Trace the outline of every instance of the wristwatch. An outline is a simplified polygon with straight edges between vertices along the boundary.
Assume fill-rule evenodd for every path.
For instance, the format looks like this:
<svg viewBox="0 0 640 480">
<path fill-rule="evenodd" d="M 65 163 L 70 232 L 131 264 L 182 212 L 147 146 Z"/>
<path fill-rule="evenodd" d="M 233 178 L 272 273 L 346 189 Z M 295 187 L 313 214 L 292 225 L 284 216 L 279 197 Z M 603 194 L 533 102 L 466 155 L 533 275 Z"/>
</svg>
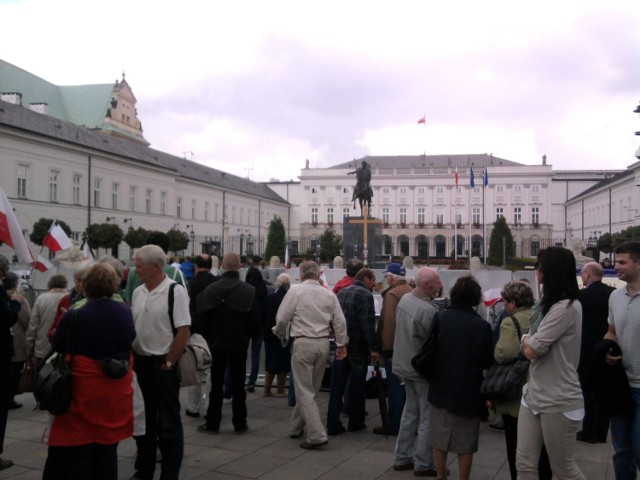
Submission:
<svg viewBox="0 0 640 480">
<path fill-rule="evenodd" d="M 164 363 L 166 367 L 171 368 L 173 364 L 171 361 L 165 361 Z"/>
</svg>

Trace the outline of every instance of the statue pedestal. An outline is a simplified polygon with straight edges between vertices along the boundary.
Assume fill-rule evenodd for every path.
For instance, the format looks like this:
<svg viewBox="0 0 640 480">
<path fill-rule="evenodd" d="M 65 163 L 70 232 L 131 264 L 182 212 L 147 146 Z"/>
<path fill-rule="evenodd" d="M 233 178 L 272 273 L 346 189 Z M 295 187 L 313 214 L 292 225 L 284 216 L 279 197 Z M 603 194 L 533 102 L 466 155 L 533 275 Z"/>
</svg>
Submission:
<svg viewBox="0 0 640 480">
<path fill-rule="evenodd" d="M 364 261 L 366 256 L 368 265 L 379 261 L 382 250 L 382 224 L 380 220 L 373 217 L 360 217 L 351 217 L 344 219 L 343 226 L 343 236 L 342 240 L 343 250 L 343 259 L 357 258 Z M 367 232 L 366 253 L 365 250 L 365 227 Z"/>
</svg>

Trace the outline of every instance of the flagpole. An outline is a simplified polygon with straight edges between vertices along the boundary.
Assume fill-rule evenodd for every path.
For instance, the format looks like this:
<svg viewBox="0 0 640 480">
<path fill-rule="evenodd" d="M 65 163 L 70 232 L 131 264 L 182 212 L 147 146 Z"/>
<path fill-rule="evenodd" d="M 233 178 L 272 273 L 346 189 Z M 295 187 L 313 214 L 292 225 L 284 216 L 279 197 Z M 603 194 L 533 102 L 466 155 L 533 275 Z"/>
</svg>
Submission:
<svg viewBox="0 0 640 480">
<path fill-rule="evenodd" d="M 486 247 L 487 243 L 486 238 L 486 223 L 485 200 L 485 186 L 486 170 L 486 166 L 483 175 L 482 181 L 483 189 L 483 253 L 485 266 L 487 263 L 487 256 Z"/>
<path fill-rule="evenodd" d="M 473 187 L 469 186 L 469 229 L 468 248 L 468 252 L 469 266 L 470 264 L 471 257 L 472 251 L 472 245 L 471 241 L 472 235 L 472 209 L 471 196 L 472 188 Z"/>
</svg>

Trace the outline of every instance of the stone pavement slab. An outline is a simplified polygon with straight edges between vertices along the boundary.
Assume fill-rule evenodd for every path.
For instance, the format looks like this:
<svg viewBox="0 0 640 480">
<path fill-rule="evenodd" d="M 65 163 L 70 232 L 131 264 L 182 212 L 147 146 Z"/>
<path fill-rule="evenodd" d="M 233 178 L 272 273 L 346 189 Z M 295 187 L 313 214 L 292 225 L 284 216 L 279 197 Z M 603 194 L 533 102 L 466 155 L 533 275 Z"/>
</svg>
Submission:
<svg viewBox="0 0 640 480">
<path fill-rule="evenodd" d="M 185 452 L 181 475 L 182 480 L 198 479 L 235 480 L 261 479 L 268 480 L 342 480 L 407 479 L 415 478 L 412 471 L 395 472 L 392 468 L 394 456 L 395 436 L 385 437 L 371 433 L 371 428 L 381 424 L 378 412 L 377 400 L 367 400 L 367 430 L 330 437 L 328 446 L 320 450 L 304 450 L 299 447 L 300 440 L 289 439 L 288 420 L 291 410 L 285 398 L 262 397 L 261 389 L 257 388 L 255 393 L 247 393 L 249 431 L 243 434 L 234 434 L 231 422 L 231 405 L 224 405 L 220 435 L 203 434 L 196 431 L 197 426 L 203 423 L 205 419 L 183 416 L 185 439 Z M 23 394 L 16 399 L 25 405 L 20 409 L 10 411 L 3 457 L 12 459 L 16 465 L 0 472 L 0 479 L 22 480 L 41 479 L 48 446 L 42 442 L 42 435 L 49 421 L 49 414 L 36 409 L 32 394 Z M 479 450 L 474 456 L 471 477 L 475 480 L 510 480 L 507 464 L 503 433 L 490 430 L 487 423 L 482 423 Z M 576 457 L 580 468 L 588 480 L 614 480 L 611 463 L 612 450 L 609 443 L 593 445 L 577 442 Z M 136 447 L 133 439 L 127 439 L 118 446 L 120 480 L 133 476 Z M 322 392 L 317 396 L 321 411 L 326 414 L 329 393 Z M 457 458 L 452 454 L 448 459 L 452 479 L 457 478 Z M 181 392 L 182 404 L 186 406 L 186 391 Z"/>
</svg>

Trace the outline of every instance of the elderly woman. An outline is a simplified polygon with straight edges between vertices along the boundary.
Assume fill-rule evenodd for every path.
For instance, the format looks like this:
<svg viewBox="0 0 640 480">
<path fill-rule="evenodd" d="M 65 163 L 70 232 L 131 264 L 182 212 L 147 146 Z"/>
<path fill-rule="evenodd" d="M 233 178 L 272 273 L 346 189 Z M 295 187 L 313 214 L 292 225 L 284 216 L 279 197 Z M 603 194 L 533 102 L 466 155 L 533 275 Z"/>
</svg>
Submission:
<svg viewBox="0 0 640 480">
<path fill-rule="evenodd" d="M 113 267 L 105 263 L 95 263 L 88 268 L 83 278 L 84 294 L 88 302 L 79 309 L 74 309 L 64 314 L 52 338 L 52 346 L 55 351 L 64 351 L 69 334 L 71 321 L 75 321 L 70 350 L 72 356 L 73 387 L 71 405 L 69 411 L 54 418 L 50 432 L 48 455 L 42 479 L 86 479 L 117 480 L 117 443 L 133 434 L 133 393 L 130 363 L 132 342 L 135 337 L 135 329 L 130 308 L 126 304 L 110 299 L 120 282 Z M 105 363 L 122 365 L 122 371 L 115 372 L 105 367 Z"/>
<path fill-rule="evenodd" d="M 283 347 L 281 341 L 273 334 L 272 329 L 276 323 L 276 314 L 281 303 L 290 287 L 290 278 L 288 274 L 282 273 L 276 278 L 276 290 L 265 298 L 263 313 L 263 338 L 265 345 L 265 382 L 263 396 L 267 397 L 271 396 L 271 388 L 274 377 L 277 379 L 276 397 L 286 397 L 285 386 L 287 373 L 289 373 L 291 368 L 291 355 L 289 346 Z"/>
<path fill-rule="evenodd" d="M 582 311 L 578 296 L 579 291 L 576 276 L 575 257 L 570 250 L 560 247 L 550 247 L 538 252 L 537 280 L 543 287 L 541 301 L 534 307 L 530 332 L 522 338 L 521 351 L 531 362 L 528 382 L 524 387 L 518 422 L 516 464 L 519 480 L 538 480 L 538 462 L 543 445 L 547 448 L 553 476 L 562 479 L 585 479 L 576 465 L 574 455 L 577 428 L 584 414 L 582 394 L 577 373 L 580 352 Z"/>
<path fill-rule="evenodd" d="M 483 378 L 483 370 L 490 366 L 493 352 L 492 330 L 488 322 L 481 318 L 475 310 L 481 300 L 481 287 L 472 276 L 466 276 L 458 279 L 450 291 L 451 307 L 437 313 L 431 328 L 438 328 L 436 344 L 437 353 L 428 398 L 431 405 L 429 419 L 428 441 L 432 448 L 438 479 L 446 479 L 446 460 L 448 451 L 458 453 L 459 479 L 465 480 L 469 478 L 474 453 L 478 448 L 479 426 L 484 410 L 484 401 L 480 393 L 480 388 Z"/>
<path fill-rule="evenodd" d="M 522 281 L 512 281 L 503 287 L 501 293 L 507 315 L 500 324 L 499 337 L 494 350 L 494 359 L 499 364 L 506 364 L 515 360 L 520 355 L 520 336 L 529 332 L 530 322 L 534 300 L 534 295 L 530 286 Z M 504 427 L 507 455 L 511 479 L 516 480 L 517 475 L 516 464 L 517 424 L 521 398 L 521 393 L 510 399 L 495 400 L 495 406 L 497 413 L 501 415 Z M 540 473 L 539 480 L 551 480 L 551 473 L 546 449 L 543 448 L 539 466 Z M 516 322 L 521 330 L 519 336 Z M 521 384 L 518 391 L 521 392 Z"/>
</svg>

